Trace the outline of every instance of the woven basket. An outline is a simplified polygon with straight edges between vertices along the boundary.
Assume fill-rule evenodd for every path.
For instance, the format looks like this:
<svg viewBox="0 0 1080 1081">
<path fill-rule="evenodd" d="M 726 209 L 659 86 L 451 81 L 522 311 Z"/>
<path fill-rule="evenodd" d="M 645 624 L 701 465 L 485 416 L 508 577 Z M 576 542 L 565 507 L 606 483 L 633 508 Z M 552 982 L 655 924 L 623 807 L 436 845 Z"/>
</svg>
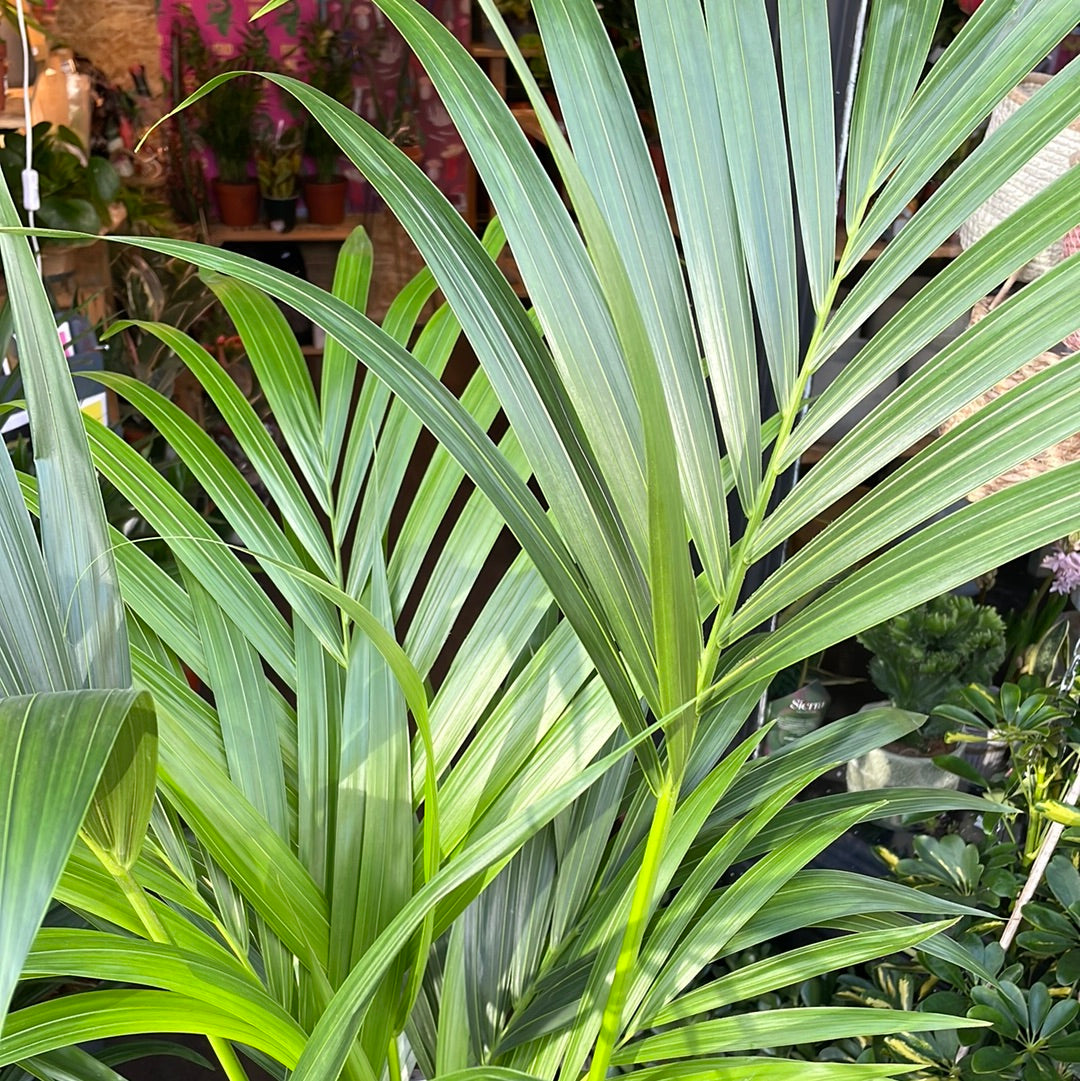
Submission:
<svg viewBox="0 0 1080 1081">
<path fill-rule="evenodd" d="M 1062 242 L 1063 246 L 1063 253 L 1066 258 L 1080 252 L 1080 226 L 1078 226 L 1065 235 Z M 1064 340 L 1064 345 L 1072 351 L 1080 350 L 1080 327 Z M 1074 167 L 1079 166 L 1080 162 L 1074 161 Z"/>
<path fill-rule="evenodd" d="M 1021 463 L 1005 473 L 968 493 L 966 498 L 973 502 L 986 497 L 1019 481 L 1047 471 L 1080 458 L 1080 434 L 1076 434 Z M 1016 372 L 997 383 L 994 387 L 974 399 L 955 413 L 941 426 L 941 434 L 945 434 L 990 402 L 1028 377 L 1033 376 L 1061 360 L 1064 354 L 1048 351 L 1032 359 Z M 970 326 L 975 324 L 989 313 L 989 303 L 984 300 L 977 304 L 971 313 Z"/>
<path fill-rule="evenodd" d="M 1076 120 L 1048 143 L 1025 165 L 999 188 L 961 227 L 959 235 L 961 246 L 966 250 L 995 226 L 1068 170 L 1072 161 L 1080 151 L 1080 115 Z M 1031 74 L 994 108 L 989 123 L 988 136 L 1017 111 L 1051 77 L 1041 74 Z M 1038 255 L 1019 272 L 1020 281 L 1031 281 L 1061 261 L 1064 256 L 1061 242 L 1057 242 Z"/>
</svg>

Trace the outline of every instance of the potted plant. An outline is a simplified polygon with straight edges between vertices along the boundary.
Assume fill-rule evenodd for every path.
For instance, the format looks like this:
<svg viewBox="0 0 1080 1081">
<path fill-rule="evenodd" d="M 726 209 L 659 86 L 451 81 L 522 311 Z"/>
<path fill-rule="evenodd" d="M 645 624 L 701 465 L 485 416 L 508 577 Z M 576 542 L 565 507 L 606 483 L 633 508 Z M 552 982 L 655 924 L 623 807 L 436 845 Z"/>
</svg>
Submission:
<svg viewBox="0 0 1080 1081">
<path fill-rule="evenodd" d="M 36 213 L 37 223 L 48 228 L 95 234 L 105 232 L 112 222 L 112 207 L 120 194 L 120 178 L 111 163 L 100 156 L 89 156 L 77 135 L 63 125 L 53 130 L 46 120 L 34 126 L 31 133 L 33 165 L 38 174 L 40 206 Z M 13 131 L 7 134 L 0 150 L 0 169 L 25 225 L 29 215 L 22 206 L 22 174 L 27 162 L 26 135 Z M 41 241 L 45 276 L 64 274 L 74 268 L 74 249 L 87 242 L 47 240 Z"/>
<path fill-rule="evenodd" d="M 298 124 L 289 125 L 283 120 L 274 121 L 264 112 L 256 118 L 255 135 L 255 155 L 256 171 L 265 219 L 270 228 L 278 232 L 288 232 L 295 226 L 304 129 Z"/>
<path fill-rule="evenodd" d="M 257 76 L 241 76 L 230 81 L 226 92 L 208 96 L 200 101 L 196 114 L 196 128 L 200 140 L 213 154 L 217 172 L 213 185 L 222 224 L 238 227 L 253 226 L 258 220 L 258 184 L 251 174 L 254 151 L 254 124 L 262 99 L 262 82 Z M 265 30 L 258 24 L 248 25 L 236 56 L 220 62 L 208 48 L 190 11 L 180 20 L 180 56 L 189 80 L 199 85 L 220 74 L 231 71 L 268 70 L 271 65 Z"/>
<path fill-rule="evenodd" d="M 307 83 L 343 105 L 352 101 L 353 48 L 348 36 L 340 27 L 328 20 L 317 19 L 306 24 L 301 30 L 299 44 L 302 61 L 301 76 Z M 323 225 L 336 225 L 344 219 L 347 188 L 347 181 L 340 171 L 341 153 L 336 143 L 317 122 L 307 123 L 304 148 L 314 165 L 314 173 L 303 182 L 304 197 L 310 223 Z"/>
<path fill-rule="evenodd" d="M 1005 624 L 994 608 L 977 603 L 970 598 L 946 593 L 859 634 L 856 639 L 873 654 L 869 664 L 870 679 L 894 708 L 929 715 L 951 695 L 971 683 L 989 683 L 1005 658 Z M 849 790 L 912 785 L 955 788 L 960 781 L 957 774 L 941 769 L 936 761 L 949 753 L 945 737 L 950 728 L 943 717 L 932 717 L 918 732 L 849 762 L 846 773 Z"/>
<path fill-rule="evenodd" d="M 950 701 L 935 708 L 936 718 L 951 725 L 950 739 L 963 745 L 966 760 L 998 788 L 1002 769 L 1008 768 L 1007 794 L 1020 796 L 1029 821 L 1034 822 L 1033 808 L 1042 801 L 1059 797 L 1071 781 L 1080 731 L 1076 725 L 1076 702 L 1046 686 L 1036 676 L 1024 675 L 1015 683 L 1006 681 L 998 690 L 976 683 L 960 689 Z M 1042 831 L 1038 826 L 1027 831 L 1023 852 L 1025 866 L 1034 856 Z"/>
</svg>

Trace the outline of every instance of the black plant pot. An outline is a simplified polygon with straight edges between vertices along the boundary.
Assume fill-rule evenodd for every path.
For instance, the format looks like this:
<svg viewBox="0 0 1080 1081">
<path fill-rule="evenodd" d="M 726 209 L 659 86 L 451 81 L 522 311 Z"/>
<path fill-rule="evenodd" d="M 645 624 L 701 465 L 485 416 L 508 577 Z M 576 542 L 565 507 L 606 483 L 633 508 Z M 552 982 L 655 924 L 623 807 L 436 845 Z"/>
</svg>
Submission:
<svg viewBox="0 0 1080 1081">
<path fill-rule="evenodd" d="M 295 227 L 297 211 L 298 196 L 294 195 L 287 198 L 273 198 L 264 196 L 262 202 L 265 221 L 270 229 L 276 232 L 285 233 L 290 231 Z"/>
</svg>

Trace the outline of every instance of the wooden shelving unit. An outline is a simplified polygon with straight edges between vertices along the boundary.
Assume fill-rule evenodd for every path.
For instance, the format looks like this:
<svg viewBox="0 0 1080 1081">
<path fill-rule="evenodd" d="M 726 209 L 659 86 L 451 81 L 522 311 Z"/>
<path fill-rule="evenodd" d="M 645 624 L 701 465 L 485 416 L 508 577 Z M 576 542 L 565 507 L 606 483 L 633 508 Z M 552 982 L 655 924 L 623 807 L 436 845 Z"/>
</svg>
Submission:
<svg viewBox="0 0 1080 1081">
<path fill-rule="evenodd" d="M 291 242 L 300 243 L 342 243 L 350 235 L 354 228 L 364 222 L 364 215 L 350 214 L 338 225 L 324 226 L 298 220 L 295 228 L 287 232 L 274 231 L 262 223 L 249 227 L 233 227 L 214 222 L 209 225 L 208 236 L 210 244 L 219 245 L 227 243 Z"/>
</svg>

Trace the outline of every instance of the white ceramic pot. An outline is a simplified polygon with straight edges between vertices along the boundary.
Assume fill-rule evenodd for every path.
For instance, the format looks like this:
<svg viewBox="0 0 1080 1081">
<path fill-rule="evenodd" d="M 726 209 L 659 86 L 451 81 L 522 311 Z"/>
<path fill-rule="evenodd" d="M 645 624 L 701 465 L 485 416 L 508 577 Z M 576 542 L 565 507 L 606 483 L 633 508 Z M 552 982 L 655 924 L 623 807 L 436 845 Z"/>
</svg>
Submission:
<svg viewBox="0 0 1080 1081">
<path fill-rule="evenodd" d="M 895 787 L 910 787 L 956 789 L 960 780 L 958 776 L 938 767 L 931 758 L 896 753 L 883 748 L 878 748 L 848 762 L 846 768 L 846 781 L 848 790 L 857 791 Z"/>
</svg>

